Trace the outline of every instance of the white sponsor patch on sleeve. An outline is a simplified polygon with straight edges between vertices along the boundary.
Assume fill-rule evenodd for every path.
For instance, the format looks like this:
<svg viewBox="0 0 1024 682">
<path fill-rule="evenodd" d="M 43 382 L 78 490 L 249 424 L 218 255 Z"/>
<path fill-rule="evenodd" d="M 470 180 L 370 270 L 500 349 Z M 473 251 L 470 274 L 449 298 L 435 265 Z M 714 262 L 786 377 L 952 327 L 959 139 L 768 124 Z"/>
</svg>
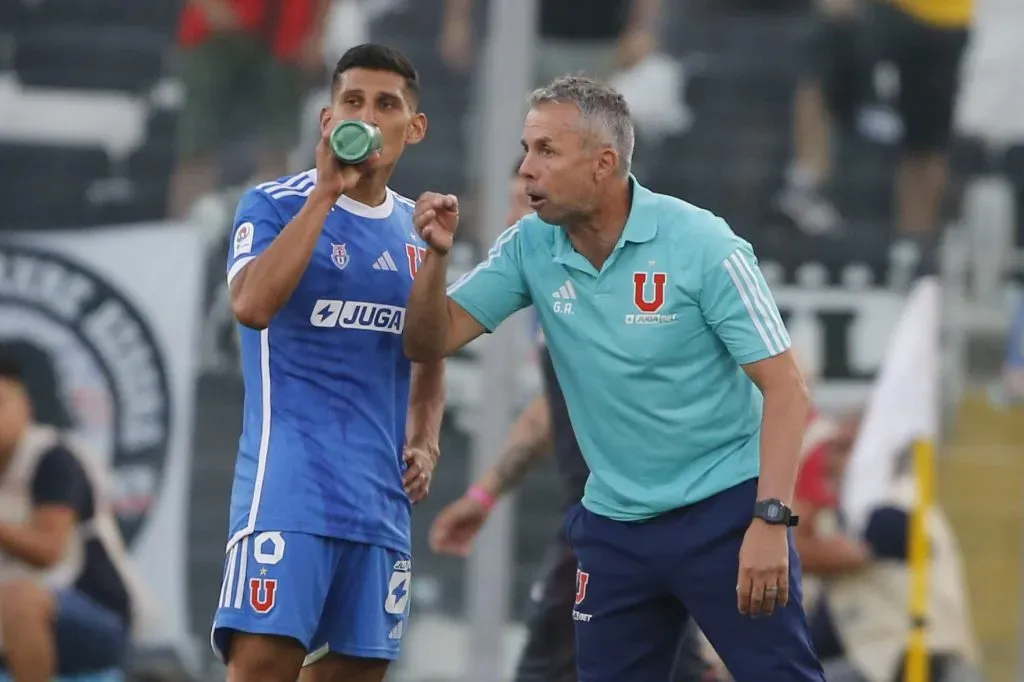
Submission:
<svg viewBox="0 0 1024 682">
<path fill-rule="evenodd" d="M 254 230 L 254 226 L 252 222 L 243 222 L 237 229 L 235 233 L 233 245 L 233 257 L 237 258 L 242 255 L 250 253 L 253 245 Z"/>
</svg>

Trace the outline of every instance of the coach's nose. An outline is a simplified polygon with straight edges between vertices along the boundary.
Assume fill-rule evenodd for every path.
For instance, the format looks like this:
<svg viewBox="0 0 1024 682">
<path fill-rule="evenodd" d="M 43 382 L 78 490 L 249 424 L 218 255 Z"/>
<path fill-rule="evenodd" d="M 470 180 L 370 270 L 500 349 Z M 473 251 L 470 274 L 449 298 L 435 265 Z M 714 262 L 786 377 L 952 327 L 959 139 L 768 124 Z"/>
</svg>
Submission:
<svg viewBox="0 0 1024 682">
<path fill-rule="evenodd" d="M 537 179 L 537 175 L 534 169 L 534 163 L 535 161 L 533 153 L 527 152 L 524 156 L 520 164 L 518 171 L 519 177 L 527 181 L 534 181 Z"/>
</svg>

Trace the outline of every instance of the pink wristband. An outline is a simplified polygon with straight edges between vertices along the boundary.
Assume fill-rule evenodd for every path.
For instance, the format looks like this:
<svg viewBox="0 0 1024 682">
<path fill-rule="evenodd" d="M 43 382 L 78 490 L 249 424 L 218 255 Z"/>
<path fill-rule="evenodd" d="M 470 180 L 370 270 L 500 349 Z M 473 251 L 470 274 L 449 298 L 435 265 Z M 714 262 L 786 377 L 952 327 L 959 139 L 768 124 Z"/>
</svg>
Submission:
<svg viewBox="0 0 1024 682">
<path fill-rule="evenodd" d="M 467 497 L 477 502 L 489 511 L 496 505 L 497 499 L 481 486 L 477 484 L 472 484 L 466 492 Z"/>
</svg>

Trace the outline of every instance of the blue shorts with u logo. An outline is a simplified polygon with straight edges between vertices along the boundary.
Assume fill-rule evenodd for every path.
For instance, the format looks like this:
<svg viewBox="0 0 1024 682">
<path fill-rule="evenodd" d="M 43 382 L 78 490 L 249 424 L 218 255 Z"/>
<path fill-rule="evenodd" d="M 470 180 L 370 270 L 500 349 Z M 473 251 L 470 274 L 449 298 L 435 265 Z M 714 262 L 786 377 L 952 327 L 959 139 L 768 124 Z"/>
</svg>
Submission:
<svg viewBox="0 0 1024 682">
<path fill-rule="evenodd" d="M 357 657 L 393 660 L 397 659 L 408 616 L 411 578 L 410 556 L 387 548 L 297 532 L 256 532 L 241 539 L 230 547 L 226 556 L 224 578 L 211 635 L 211 644 L 216 654 L 226 663 L 230 655 L 230 640 L 234 632 L 287 636 L 299 641 L 310 655 L 307 664 L 331 652 Z"/>
</svg>

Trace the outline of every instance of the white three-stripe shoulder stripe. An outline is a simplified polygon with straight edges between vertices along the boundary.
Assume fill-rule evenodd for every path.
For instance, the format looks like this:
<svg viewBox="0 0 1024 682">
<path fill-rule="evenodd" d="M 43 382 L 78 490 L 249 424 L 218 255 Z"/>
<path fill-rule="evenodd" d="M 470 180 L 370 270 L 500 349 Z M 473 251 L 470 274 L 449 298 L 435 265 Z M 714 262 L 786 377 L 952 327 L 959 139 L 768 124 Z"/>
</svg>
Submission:
<svg viewBox="0 0 1024 682">
<path fill-rule="evenodd" d="M 412 200 L 395 192 L 392 191 L 395 200 L 401 203 L 411 207 L 415 207 L 415 202 Z"/>
<path fill-rule="evenodd" d="M 290 196 L 306 196 L 311 193 L 315 185 L 315 181 L 312 176 L 311 171 L 305 171 L 282 181 L 274 181 L 261 184 L 257 187 L 273 198 L 278 199 Z"/>
<path fill-rule="evenodd" d="M 449 296 L 456 291 L 467 282 L 480 272 L 490 267 L 501 255 L 502 250 L 506 244 L 514 238 L 519 230 L 519 222 L 505 230 L 498 238 L 488 254 L 488 258 L 479 264 L 474 268 L 457 279 L 448 289 Z"/>
<path fill-rule="evenodd" d="M 776 307 L 768 292 L 762 276 L 755 269 L 741 249 L 736 249 L 722 263 L 733 282 L 757 332 L 768 350 L 773 355 L 779 354 L 789 347 L 789 337 Z"/>
</svg>

